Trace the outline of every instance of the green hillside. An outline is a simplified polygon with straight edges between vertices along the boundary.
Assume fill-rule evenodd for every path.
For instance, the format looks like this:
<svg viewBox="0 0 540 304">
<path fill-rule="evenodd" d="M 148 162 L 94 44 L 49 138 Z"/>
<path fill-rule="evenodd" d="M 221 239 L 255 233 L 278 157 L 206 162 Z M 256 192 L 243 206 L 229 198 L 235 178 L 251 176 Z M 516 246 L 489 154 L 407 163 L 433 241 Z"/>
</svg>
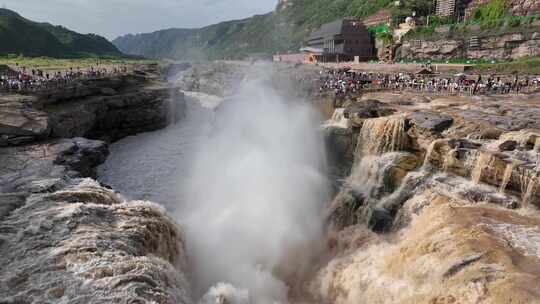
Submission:
<svg viewBox="0 0 540 304">
<path fill-rule="evenodd" d="M 258 15 L 247 19 L 225 22 L 198 29 L 169 29 L 146 34 L 128 35 L 116 39 L 112 42 L 122 51 L 129 54 L 140 55 L 155 58 L 192 59 L 242 58 L 250 54 L 268 54 L 290 50 L 297 50 L 307 35 L 322 24 L 339 18 L 352 16 L 362 18 L 374 13 L 382 8 L 388 7 L 393 0 L 289 0 L 290 5 L 276 8 L 274 12 L 263 15 Z"/>
<path fill-rule="evenodd" d="M 10 10 L 4 9 L 0 9 L 0 55 L 14 54 L 28 56 L 67 57 L 76 57 L 92 55 L 106 56 L 118 56 L 122 54 L 114 45 L 104 38 L 93 34 L 89 34 L 85 35 L 77 33 L 60 26 L 55 26 L 48 23 L 39 23 L 31 21 Z"/>
</svg>

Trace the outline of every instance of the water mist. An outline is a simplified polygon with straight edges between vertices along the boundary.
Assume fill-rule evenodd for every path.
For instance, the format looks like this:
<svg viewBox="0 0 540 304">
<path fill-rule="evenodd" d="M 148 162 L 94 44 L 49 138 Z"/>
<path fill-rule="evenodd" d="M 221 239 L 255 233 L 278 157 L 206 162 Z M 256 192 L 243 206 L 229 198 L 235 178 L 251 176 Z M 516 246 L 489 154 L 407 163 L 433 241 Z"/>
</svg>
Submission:
<svg viewBox="0 0 540 304">
<path fill-rule="evenodd" d="M 237 95 L 222 104 L 216 112 L 213 133 L 199 147 L 187 193 L 177 211 L 178 217 L 186 228 L 187 244 L 192 271 L 195 296 L 203 298 L 202 303 L 287 303 L 290 283 L 301 278 L 321 242 L 322 228 L 321 211 L 323 203 L 328 201 L 328 184 L 324 172 L 324 149 L 321 135 L 318 131 L 320 120 L 315 111 L 307 103 L 286 98 L 271 85 L 271 77 L 262 72 L 266 67 L 255 68 L 239 86 Z"/>
</svg>

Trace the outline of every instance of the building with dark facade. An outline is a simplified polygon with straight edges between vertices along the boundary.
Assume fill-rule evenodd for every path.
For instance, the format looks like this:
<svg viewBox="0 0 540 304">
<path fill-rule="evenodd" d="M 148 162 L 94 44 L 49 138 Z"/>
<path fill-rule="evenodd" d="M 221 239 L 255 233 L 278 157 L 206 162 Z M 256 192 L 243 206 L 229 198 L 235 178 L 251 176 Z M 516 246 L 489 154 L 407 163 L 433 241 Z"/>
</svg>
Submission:
<svg viewBox="0 0 540 304">
<path fill-rule="evenodd" d="M 374 45 L 373 40 L 364 24 L 360 20 L 352 19 L 343 19 L 322 25 L 320 29 L 310 35 L 306 43 L 309 49 L 318 51 L 317 57 L 317 61 L 321 62 L 346 61 L 353 61 L 357 56 L 360 61 L 365 61 L 373 58 L 374 50 Z"/>
</svg>

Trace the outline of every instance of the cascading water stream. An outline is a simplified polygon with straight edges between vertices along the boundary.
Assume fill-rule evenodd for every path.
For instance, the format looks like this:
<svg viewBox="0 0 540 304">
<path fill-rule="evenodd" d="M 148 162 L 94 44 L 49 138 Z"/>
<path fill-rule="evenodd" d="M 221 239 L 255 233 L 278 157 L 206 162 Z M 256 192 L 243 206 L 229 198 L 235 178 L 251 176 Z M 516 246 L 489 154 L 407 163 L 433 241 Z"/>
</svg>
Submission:
<svg viewBox="0 0 540 304">
<path fill-rule="evenodd" d="M 392 152 L 396 152 L 405 149 L 409 140 L 405 127 L 406 123 L 405 117 L 401 115 L 391 116 L 365 120 L 358 138 L 358 142 L 355 154 L 356 160 L 351 175 L 348 180 L 348 184 L 354 189 L 363 193 L 369 197 L 376 186 L 384 183 L 383 178 L 381 174 L 390 163 L 381 159 L 382 155 Z"/>
<path fill-rule="evenodd" d="M 350 120 L 345 117 L 345 109 L 343 108 L 338 108 L 336 109 L 335 109 L 333 114 L 330 120 L 326 121 L 323 125 L 323 127 L 335 127 L 347 129 L 350 125 Z"/>
<path fill-rule="evenodd" d="M 361 157 L 367 155 L 381 155 L 385 153 L 403 150 L 406 146 L 409 139 L 405 128 L 406 120 L 403 115 L 397 115 L 395 116 L 391 116 L 365 120 L 358 139 L 358 145 L 356 153 L 357 157 Z"/>
<path fill-rule="evenodd" d="M 474 167 L 471 172 L 471 179 L 474 183 L 479 184 L 481 183 L 485 169 L 491 167 L 491 163 L 493 160 L 493 158 L 491 154 L 484 152 L 480 152 L 476 160 L 476 163 Z"/>
<path fill-rule="evenodd" d="M 512 162 L 508 164 L 505 170 L 503 177 L 503 179 L 500 186 L 499 192 L 504 194 L 512 177 L 513 172 L 515 169 L 517 165 L 518 164 L 514 161 L 512 161 Z"/>
<path fill-rule="evenodd" d="M 538 175 L 538 173 L 530 171 L 529 170 L 528 174 L 524 174 L 520 176 L 522 197 L 522 201 L 524 206 L 526 206 L 530 204 L 532 199 L 533 199 L 533 195 L 540 185 L 540 179 Z"/>
</svg>

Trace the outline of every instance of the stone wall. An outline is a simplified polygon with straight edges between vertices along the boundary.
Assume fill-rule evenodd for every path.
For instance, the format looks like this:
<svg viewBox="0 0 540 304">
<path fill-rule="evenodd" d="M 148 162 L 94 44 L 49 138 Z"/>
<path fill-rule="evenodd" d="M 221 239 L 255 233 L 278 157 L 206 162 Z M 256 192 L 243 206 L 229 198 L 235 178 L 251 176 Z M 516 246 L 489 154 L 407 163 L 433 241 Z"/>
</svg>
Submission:
<svg viewBox="0 0 540 304">
<path fill-rule="evenodd" d="M 482 35 L 479 31 L 477 36 L 471 34 L 458 38 L 451 38 L 452 35 L 441 35 L 447 37 L 440 39 L 405 39 L 401 47 L 401 57 L 405 59 L 424 59 L 439 60 L 459 58 L 482 59 L 515 59 L 530 56 L 540 56 L 540 28 L 527 32 L 517 32 L 498 35 Z M 477 43 L 475 46 L 473 40 Z"/>
</svg>

